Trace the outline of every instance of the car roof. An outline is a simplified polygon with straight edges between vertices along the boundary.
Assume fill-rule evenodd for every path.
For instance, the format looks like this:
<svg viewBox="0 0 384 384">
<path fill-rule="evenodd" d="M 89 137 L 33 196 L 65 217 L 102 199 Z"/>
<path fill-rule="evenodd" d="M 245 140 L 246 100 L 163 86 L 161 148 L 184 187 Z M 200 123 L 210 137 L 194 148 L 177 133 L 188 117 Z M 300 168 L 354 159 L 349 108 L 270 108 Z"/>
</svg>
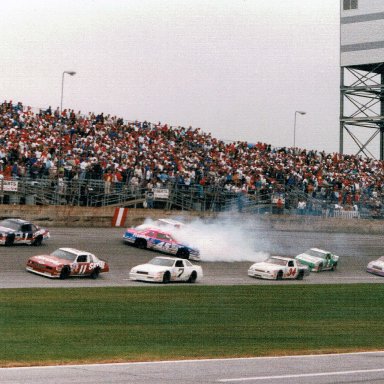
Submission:
<svg viewBox="0 0 384 384">
<path fill-rule="evenodd" d="M 269 258 L 273 258 L 282 260 L 286 261 L 295 260 L 295 259 L 290 257 L 276 256 L 272 256 Z"/>
<path fill-rule="evenodd" d="M 171 260 L 175 261 L 180 260 L 185 260 L 183 259 L 174 257 L 162 256 L 157 256 L 153 258 L 160 259 Z"/>
<path fill-rule="evenodd" d="M 330 252 L 317 248 L 309 248 L 312 250 L 323 253 L 330 253 Z"/>
<path fill-rule="evenodd" d="M 69 252 L 77 255 L 82 254 L 89 254 L 94 255 L 91 252 L 79 250 L 74 248 L 67 247 L 63 247 L 58 249 Z"/>
<path fill-rule="evenodd" d="M 184 224 L 176 220 L 172 219 L 168 219 L 160 218 L 162 219 L 157 219 L 157 221 L 162 223 L 169 224 L 175 226 L 183 226 Z"/>
<path fill-rule="evenodd" d="M 28 223 L 28 224 L 31 222 L 22 219 L 16 218 L 5 218 L 0 221 L 5 221 L 5 220 L 20 224 L 24 224 Z"/>
</svg>

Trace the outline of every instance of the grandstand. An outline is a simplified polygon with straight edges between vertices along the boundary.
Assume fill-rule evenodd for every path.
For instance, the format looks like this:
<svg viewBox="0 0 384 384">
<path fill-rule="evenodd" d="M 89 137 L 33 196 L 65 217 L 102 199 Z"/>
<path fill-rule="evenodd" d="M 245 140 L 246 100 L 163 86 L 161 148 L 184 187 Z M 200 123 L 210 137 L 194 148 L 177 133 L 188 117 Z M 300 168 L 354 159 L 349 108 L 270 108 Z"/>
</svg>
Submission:
<svg viewBox="0 0 384 384">
<path fill-rule="evenodd" d="M 218 212 L 232 209 L 260 213 L 277 213 L 353 217 L 382 217 L 382 192 L 384 177 L 383 161 L 353 155 L 345 155 L 295 148 L 274 148 L 266 143 L 226 142 L 217 139 L 197 128 L 173 127 L 163 124 L 124 120 L 115 116 L 89 113 L 85 116 L 68 109 L 62 111 L 47 109 L 36 111 L 20 102 L 4 101 L 0 106 L 0 199 L 3 204 L 23 204 L 97 206 L 126 206 Z"/>
</svg>

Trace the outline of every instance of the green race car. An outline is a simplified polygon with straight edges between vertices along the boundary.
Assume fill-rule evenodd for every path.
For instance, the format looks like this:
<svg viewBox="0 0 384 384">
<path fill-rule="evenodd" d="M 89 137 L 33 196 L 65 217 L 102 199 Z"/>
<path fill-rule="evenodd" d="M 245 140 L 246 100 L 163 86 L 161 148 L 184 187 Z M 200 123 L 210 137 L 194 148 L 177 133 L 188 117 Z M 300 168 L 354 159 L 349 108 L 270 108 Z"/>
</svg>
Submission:
<svg viewBox="0 0 384 384">
<path fill-rule="evenodd" d="M 316 248 L 312 248 L 294 257 L 298 260 L 303 264 L 308 266 L 312 272 L 319 272 L 325 270 L 335 270 L 338 264 L 339 256 L 335 255 L 330 252 Z"/>
</svg>

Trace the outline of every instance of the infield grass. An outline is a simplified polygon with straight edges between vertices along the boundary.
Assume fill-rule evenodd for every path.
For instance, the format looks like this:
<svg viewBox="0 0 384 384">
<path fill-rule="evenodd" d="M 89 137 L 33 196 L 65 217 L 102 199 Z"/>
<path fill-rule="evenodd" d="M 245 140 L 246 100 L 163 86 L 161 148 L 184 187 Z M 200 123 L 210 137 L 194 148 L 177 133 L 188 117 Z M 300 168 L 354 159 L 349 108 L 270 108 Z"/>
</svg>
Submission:
<svg viewBox="0 0 384 384">
<path fill-rule="evenodd" d="M 275 355 L 340 352 L 383 349 L 384 335 L 381 331 L 384 317 L 384 287 L 380 284 L 338 285 L 287 285 L 219 286 L 192 286 L 182 285 L 112 288 L 42 289 L 0 289 L 0 366 L 9 366 L 103 362 L 163 360 L 171 359 L 241 357 Z"/>
</svg>

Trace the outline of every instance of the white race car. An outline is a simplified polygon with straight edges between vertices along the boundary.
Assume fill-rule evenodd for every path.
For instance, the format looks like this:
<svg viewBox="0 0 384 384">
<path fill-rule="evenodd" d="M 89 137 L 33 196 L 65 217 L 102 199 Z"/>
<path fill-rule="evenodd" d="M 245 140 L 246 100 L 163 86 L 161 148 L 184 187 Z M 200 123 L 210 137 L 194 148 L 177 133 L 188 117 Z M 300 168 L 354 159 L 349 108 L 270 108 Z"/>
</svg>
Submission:
<svg viewBox="0 0 384 384">
<path fill-rule="evenodd" d="M 368 263 L 367 268 L 367 272 L 377 275 L 382 276 L 384 276 L 384 256 L 381 256 L 381 257 Z"/>
<path fill-rule="evenodd" d="M 292 258 L 286 257 L 275 256 L 271 256 L 265 261 L 256 263 L 251 266 L 248 271 L 249 276 L 258 278 L 275 280 L 290 279 L 296 279 L 301 280 L 305 276 L 309 274 L 309 268 L 301 264 L 296 260 Z"/>
<path fill-rule="evenodd" d="M 189 261 L 185 259 L 170 257 L 155 257 L 147 263 L 133 267 L 128 275 L 131 280 L 138 280 L 142 281 L 166 283 L 181 281 L 193 283 L 202 279 L 203 275 L 201 266 L 194 265 Z"/>
</svg>

